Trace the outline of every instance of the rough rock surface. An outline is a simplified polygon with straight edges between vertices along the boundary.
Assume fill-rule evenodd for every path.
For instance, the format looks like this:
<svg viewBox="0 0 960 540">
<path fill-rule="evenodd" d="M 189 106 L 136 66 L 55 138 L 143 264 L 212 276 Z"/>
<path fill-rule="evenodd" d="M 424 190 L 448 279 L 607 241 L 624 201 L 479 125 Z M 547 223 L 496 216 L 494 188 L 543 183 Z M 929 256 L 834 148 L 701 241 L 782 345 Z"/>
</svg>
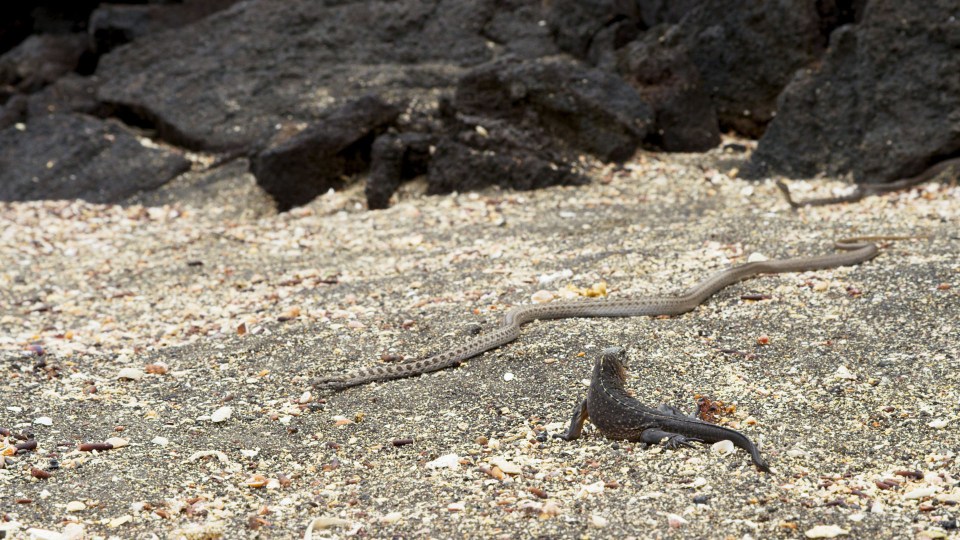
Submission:
<svg viewBox="0 0 960 540">
<path fill-rule="evenodd" d="M 27 38 L 15 48 L 0 56 L 0 88 L 7 86 L 14 88 L 17 92 L 28 93 L 35 91 L 56 80 L 63 75 L 77 68 L 85 51 L 88 39 L 86 34 L 52 35 L 36 34 Z"/>
<path fill-rule="evenodd" d="M 427 173 L 431 155 L 431 147 L 435 147 L 438 137 L 425 133 L 408 132 L 399 134 L 393 133 L 383 134 L 375 140 L 371 152 L 371 166 L 365 186 L 365 192 L 368 209 L 382 209 L 388 207 L 390 199 L 402 182 Z"/>
<path fill-rule="evenodd" d="M 489 186 L 499 186 L 522 190 L 536 189 L 554 185 L 586 184 L 587 179 L 565 166 L 558 166 L 553 162 L 545 160 L 540 153 L 511 149 L 484 150 L 475 144 L 462 144 L 454 140 L 443 140 L 438 146 L 430 162 L 427 177 L 428 193 L 434 194 L 474 190 Z"/>
<path fill-rule="evenodd" d="M 617 69 L 616 52 L 636 38 L 647 23 L 643 18 L 662 17 L 649 22 L 678 22 L 662 33 L 659 46 L 676 52 L 667 54 L 680 62 L 677 71 L 685 71 L 687 59 L 696 67 L 714 106 L 721 129 L 732 129 L 749 136 L 759 136 L 773 115 L 777 96 L 796 71 L 817 59 L 822 53 L 824 39 L 821 33 L 820 18 L 813 3 L 802 0 L 738 4 L 734 10 L 725 0 L 710 0 L 693 4 L 681 3 L 664 12 L 660 3 L 654 3 L 646 8 L 626 2 L 605 1 L 584 3 L 569 1 L 553 3 L 550 20 L 558 35 L 558 42 L 564 50 L 608 69 Z"/>
<path fill-rule="evenodd" d="M 623 79 L 597 69 L 585 68 L 573 61 L 563 58 L 522 61 L 508 58 L 483 65 L 465 74 L 458 83 L 453 106 L 463 114 L 501 118 L 532 131 L 542 131 L 557 144 L 593 154 L 605 161 L 621 161 L 631 156 L 641 142 L 647 135 L 653 120 L 653 111 Z"/>
<path fill-rule="evenodd" d="M 191 164 L 180 154 L 169 150 L 145 147 L 124 127 L 112 121 L 105 121 L 78 114 L 57 114 L 32 120 L 23 130 L 13 125 L 0 132 L 0 200 L 67 199 L 80 198 L 93 202 L 118 201 L 139 191 L 156 188 L 189 168 Z"/>
<path fill-rule="evenodd" d="M 481 32 L 494 7 L 492 3 L 423 2 L 411 0 L 334 3 L 278 0 L 256 0 L 239 4 L 178 31 L 150 35 L 127 46 L 116 49 L 102 58 L 97 72 L 105 80 L 98 97 L 154 124 L 162 138 L 175 144 L 198 150 L 222 150 L 250 147 L 271 136 L 275 125 L 291 120 L 309 122 L 320 118 L 331 105 L 362 93 L 381 93 L 383 97 L 396 102 L 416 94 L 420 100 L 453 85 L 462 68 L 492 59 L 493 52 Z"/>
<path fill-rule="evenodd" d="M 370 160 L 371 147 L 377 135 L 397 119 L 401 109 L 374 96 L 366 96 L 333 109 L 313 125 L 300 132 L 272 144 L 252 158 L 250 168 L 260 186 L 275 199 L 281 211 L 304 204 L 330 189 L 342 187 L 345 177 L 365 169 Z"/>
<path fill-rule="evenodd" d="M 103 3 L 91 13 L 89 21 L 89 32 L 94 51 L 98 54 L 103 54 L 121 45 L 146 35 L 168 29 L 180 27 L 203 18 L 211 14 L 229 7 L 238 0 L 186 0 L 181 3 L 154 3 L 129 5 L 114 3 Z"/>
<path fill-rule="evenodd" d="M 752 162 L 757 172 L 802 176 L 825 172 L 836 176 L 850 172 L 857 181 L 882 182 L 917 174 L 939 159 L 960 154 L 960 24 L 960 5 L 950 0 L 908 3 L 891 0 L 874 0 L 868 4 L 861 23 L 841 28 L 834 32 L 824 61 L 800 72 L 780 98 L 777 117 L 761 140 Z"/>
<path fill-rule="evenodd" d="M 647 140 L 663 150 L 681 152 L 704 151 L 720 144 L 719 125 L 715 108 L 703 84 L 699 71 L 681 49 L 660 46 L 660 29 L 652 29 L 643 38 L 632 41 L 617 52 L 618 70 L 634 87 L 640 96 L 655 112 L 654 132 Z"/>
</svg>

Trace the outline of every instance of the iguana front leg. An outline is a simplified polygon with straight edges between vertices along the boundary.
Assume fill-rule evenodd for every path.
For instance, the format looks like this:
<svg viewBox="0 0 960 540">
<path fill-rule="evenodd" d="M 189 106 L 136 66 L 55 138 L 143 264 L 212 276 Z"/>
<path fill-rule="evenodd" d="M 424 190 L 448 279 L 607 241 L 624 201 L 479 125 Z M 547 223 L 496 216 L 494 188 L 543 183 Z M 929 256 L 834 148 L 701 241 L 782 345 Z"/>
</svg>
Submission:
<svg viewBox="0 0 960 540">
<path fill-rule="evenodd" d="M 575 408 L 569 425 L 565 433 L 559 434 L 553 434 L 553 437 L 559 438 L 568 441 L 575 440 L 580 437 L 585 420 L 587 420 L 588 416 L 587 400 L 583 399 Z"/>
</svg>

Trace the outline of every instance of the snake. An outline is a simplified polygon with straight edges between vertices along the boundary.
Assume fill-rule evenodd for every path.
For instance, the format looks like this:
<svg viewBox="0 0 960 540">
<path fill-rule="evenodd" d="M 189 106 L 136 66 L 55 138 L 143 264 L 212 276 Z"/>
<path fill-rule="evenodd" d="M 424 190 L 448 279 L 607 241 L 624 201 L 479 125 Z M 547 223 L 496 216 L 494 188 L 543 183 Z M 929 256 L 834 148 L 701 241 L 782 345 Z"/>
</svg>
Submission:
<svg viewBox="0 0 960 540">
<path fill-rule="evenodd" d="M 520 334 L 522 325 L 534 320 L 599 317 L 671 316 L 691 311 L 717 292 L 730 285 L 758 275 L 808 271 L 856 265 L 874 258 L 880 251 L 875 241 L 919 238 L 912 236 L 858 236 L 835 241 L 834 246 L 839 252 L 824 255 L 750 262 L 733 266 L 710 275 L 678 295 L 613 298 L 592 298 L 515 306 L 506 312 L 500 326 L 493 331 L 468 339 L 460 344 L 428 358 L 389 364 L 364 367 L 314 381 L 313 386 L 318 389 L 335 391 L 370 383 L 415 376 L 456 366 L 468 359 L 516 340 Z"/>
<path fill-rule="evenodd" d="M 857 202 L 868 196 L 907 189 L 933 179 L 949 169 L 956 167 L 956 171 L 960 171 L 960 158 L 952 158 L 936 163 L 918 175 L 883 184 L 857 184 L 854 190 L 848 194 L 832 197 L 816 198 L 798 201 L 794 199 L 788 186 L 781 180 L 776 181 L 777 186 L 783 194 L 788 204 L 795 210 L 802 207 L 815 206 L 823 206 L 844 203 Z"/>
</svg>

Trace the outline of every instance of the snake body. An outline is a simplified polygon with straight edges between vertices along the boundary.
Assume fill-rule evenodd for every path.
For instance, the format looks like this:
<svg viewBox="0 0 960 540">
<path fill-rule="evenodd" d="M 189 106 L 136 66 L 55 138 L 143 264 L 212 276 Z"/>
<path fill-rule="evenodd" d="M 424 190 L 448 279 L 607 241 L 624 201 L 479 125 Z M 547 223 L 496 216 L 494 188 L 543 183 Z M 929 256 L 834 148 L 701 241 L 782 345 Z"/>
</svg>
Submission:
<svg viewBox="0 0 960 540">
<path fill-rule="evenodd" d="M 874 236 L 852 238 L 835 241 L 835 247 L 839 252 L 825 255 L 753 262 L 738 265 L 713 274 L 677 296 L 657 296 L 605 299 L 589 299 L 517 306 L 507 312 L 500 327 L 493 331 L 468 340 L 435 356 L 401 363 L 359 368 L 340 375 L 314 381 L 315 388 L 326 390 L 337 390 L 369 383 L 413 376 L 454 366 L 468 359 L 517 339 L 522 325 L 533 320 L 590 317 L 622 317 L 676 315 L 691 311 L 715 293 L 732 284 L 759 274 L 798 272 L 859 264 L 876 256 L 879 249 L 873 241 L 887 239 L 901 239 L 905 237 Z"/>
<path fill-rule="evenodd" d="M 777 180 L 776 185 L 780 189 L 789 205 L 794 209 L 811 206 L 823 206 L 844 203 L 858 202 L 868 196 L 886 193 L 894 191 L 907 189 L 933 179 L 953 168 L 960 173 L 960 158 L 952 158 L 937 163 L 915 176 L 883 184 L 857 184 L 853 191 L 845 195 L 830 197 L 809 199 L 800 201 L 794 199 L 788 186 L 782 180 Z"/>
</svg>

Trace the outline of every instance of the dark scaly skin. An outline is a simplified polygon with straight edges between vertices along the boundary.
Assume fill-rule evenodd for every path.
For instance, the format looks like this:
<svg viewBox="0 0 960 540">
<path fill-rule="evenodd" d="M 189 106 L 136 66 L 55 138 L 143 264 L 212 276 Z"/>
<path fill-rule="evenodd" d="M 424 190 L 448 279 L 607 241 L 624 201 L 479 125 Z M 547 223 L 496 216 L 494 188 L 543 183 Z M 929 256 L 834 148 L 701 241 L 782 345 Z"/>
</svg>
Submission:
<svg viewBox="0 0 960 540">
<path fill-rule="evenodd" d="M 675 408 L 664 405 L 657 409 L 645 406 L 627 393 L 625 388 L 626 372 L 623 362 L 626 356 L 624 348 L 613 347 L 604 350 L 595 364 L 590 386 L 586 397 L 575 409 L 570 425 L 565 433 L 553 436 L 569 441 L 579 438 L 585 420 L 589 419 L 606 437 L 656 445 L 666 439 L 665 445 L 669 448 L 691 446 L 691 442 L 711 443 L 727 440 L 750 453 L 754 463 L 760 471 L 770 472 L 770 468 L 752 441 L 740 432 L 685 415 Z"/>
</svg>

